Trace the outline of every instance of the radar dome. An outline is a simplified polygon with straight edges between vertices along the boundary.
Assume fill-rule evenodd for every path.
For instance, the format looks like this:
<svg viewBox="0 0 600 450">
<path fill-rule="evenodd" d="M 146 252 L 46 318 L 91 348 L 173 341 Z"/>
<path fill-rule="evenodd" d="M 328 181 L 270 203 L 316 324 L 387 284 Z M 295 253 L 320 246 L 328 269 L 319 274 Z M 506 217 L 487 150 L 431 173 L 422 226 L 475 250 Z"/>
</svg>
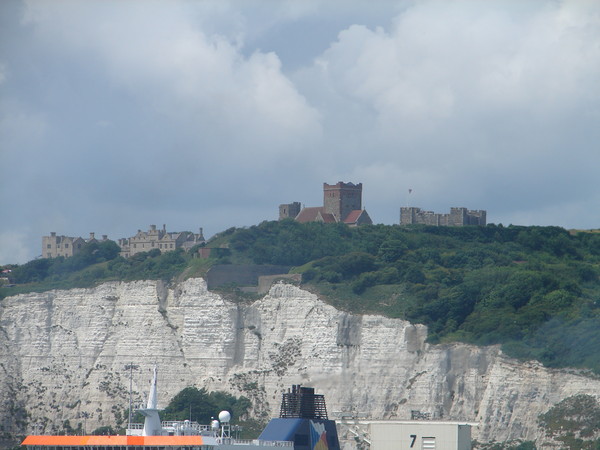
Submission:
<svg viewBox="0 0 600 450">
<path fill-rule="evenodd" d="M 218 417 L 220 422 L 224 423 L 228 423 L 231 419 L 231 414 L 227 411 L 221 411 Z"/>
<path fill-rule="evenodd" d="M 219 421 L 215 420 L 212 420 L 211 423 L 211 429 L 214 430 L 218 430 L 219 428 Z"/>
</svg>

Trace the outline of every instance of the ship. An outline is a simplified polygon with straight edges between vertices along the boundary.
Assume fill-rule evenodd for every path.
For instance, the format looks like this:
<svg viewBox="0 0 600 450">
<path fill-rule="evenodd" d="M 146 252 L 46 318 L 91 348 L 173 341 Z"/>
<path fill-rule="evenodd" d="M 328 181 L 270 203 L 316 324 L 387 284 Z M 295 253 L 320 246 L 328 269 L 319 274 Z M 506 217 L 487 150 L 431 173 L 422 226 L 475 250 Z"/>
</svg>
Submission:
<svg viewBox="0 0 600 450">
<path fill-rule="evenodd" d="M 157 370 L 155 366 L 153 377 L 146 407 L 138 410 L 144 417 L 144 423 L 129 423 L 125 435 L 79 435 L 75 436 L 53 435 L 31 435 L 26 437 L 21 445 L 31 450 L 123 450 L 127 449 L 146 450 L 340 450 L 339 442 L 335 421 L 328 419 L 324 396 L 314 392 L 314 388 L 295 385 L 282 394 L 282 399 L 279 418 L 272 418 L 257 439 L 245 440 L 232 437 L 230 424 L 231 414 L 227 411 L 221 411 L 216 419 L 206 426 L 194 421 L 161 421 L 157 404 Z"/>
</svg>

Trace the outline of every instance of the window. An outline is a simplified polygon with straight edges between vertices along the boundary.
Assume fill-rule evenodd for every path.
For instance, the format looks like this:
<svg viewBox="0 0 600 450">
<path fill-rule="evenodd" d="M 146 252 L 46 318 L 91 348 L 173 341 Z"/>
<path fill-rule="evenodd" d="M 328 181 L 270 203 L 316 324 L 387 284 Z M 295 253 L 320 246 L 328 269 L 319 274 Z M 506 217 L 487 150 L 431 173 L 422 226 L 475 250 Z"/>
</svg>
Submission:
<svg viewBox="0 0 600 450">
<path fill-rule="evenodd" d="M 51 244 L 47 244 L 47 249 L 51 249 Z"/>
<path fill-rule="evenodd" d="M 67 243 L 63 246 L 66 248 L 70 247 L 69 246 L 69 244 Z"/>
</svg>

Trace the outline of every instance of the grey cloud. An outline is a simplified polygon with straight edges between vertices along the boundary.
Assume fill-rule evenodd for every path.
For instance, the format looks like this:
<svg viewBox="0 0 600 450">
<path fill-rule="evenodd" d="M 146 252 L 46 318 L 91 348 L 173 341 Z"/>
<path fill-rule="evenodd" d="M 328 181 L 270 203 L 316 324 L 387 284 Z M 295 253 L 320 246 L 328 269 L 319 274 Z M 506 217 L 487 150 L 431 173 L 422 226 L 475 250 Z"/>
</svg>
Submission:
<svg viewBox="0 0 600 450">
<path fill-rule="evenodd" d="M 0 263 L 22 262 L 39 254 L 40 237 L 51 231 L 78 236 L 93 231 L 117 239 L 155 222 L 176 230 L 204 228 L 207 236 L 232 226 L 246 226 L 277 217 L 277 204 L 297 200 L 312 206 L 320 203 L 322 182 L 351 181 L 364 183 L 364 203 L 375 222 L 398 223 L 398 208 L 407 203 L 444 212 L 452 205 L 487 210 L 489 219 L 495 222 L 594 228 L 600 220 L 597 210 L 598 122 L 600 118 L 600 7 L 594 2 L 406 2 L 328 2 L 317 0 L 309 2 L 200 2 L 69 2 L 2 2 L 0 45 L 0 206 L 7 217 L 0 226 Z"/>
</svg>

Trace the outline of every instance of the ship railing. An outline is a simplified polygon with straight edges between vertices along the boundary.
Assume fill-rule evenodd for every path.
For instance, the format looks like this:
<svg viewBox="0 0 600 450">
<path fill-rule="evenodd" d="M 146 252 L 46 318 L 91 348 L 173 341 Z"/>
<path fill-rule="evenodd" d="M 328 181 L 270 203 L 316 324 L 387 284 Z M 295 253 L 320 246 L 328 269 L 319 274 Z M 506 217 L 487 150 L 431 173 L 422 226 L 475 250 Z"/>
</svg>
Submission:
<svg viewBox="0 0 600 450">
<path fill-rule="evenodd" d="M 143 434 L 144 424 L 142 423 L 132 423 L 127 427 L 126 431 L 126 435 L 129 436 L 140 436 Z"/>
<path fill-rule="evenodd" d="M 197 422 L 193 421 L 189 421 L 162 421 L 161 426 L 164 428 L 173 428 L 177 429 L 182 428 L 187 429 L 191 429 L 199 431 L 210 431 L 211 429 L 210 425 L 202 425 Z"/>
</svg>

